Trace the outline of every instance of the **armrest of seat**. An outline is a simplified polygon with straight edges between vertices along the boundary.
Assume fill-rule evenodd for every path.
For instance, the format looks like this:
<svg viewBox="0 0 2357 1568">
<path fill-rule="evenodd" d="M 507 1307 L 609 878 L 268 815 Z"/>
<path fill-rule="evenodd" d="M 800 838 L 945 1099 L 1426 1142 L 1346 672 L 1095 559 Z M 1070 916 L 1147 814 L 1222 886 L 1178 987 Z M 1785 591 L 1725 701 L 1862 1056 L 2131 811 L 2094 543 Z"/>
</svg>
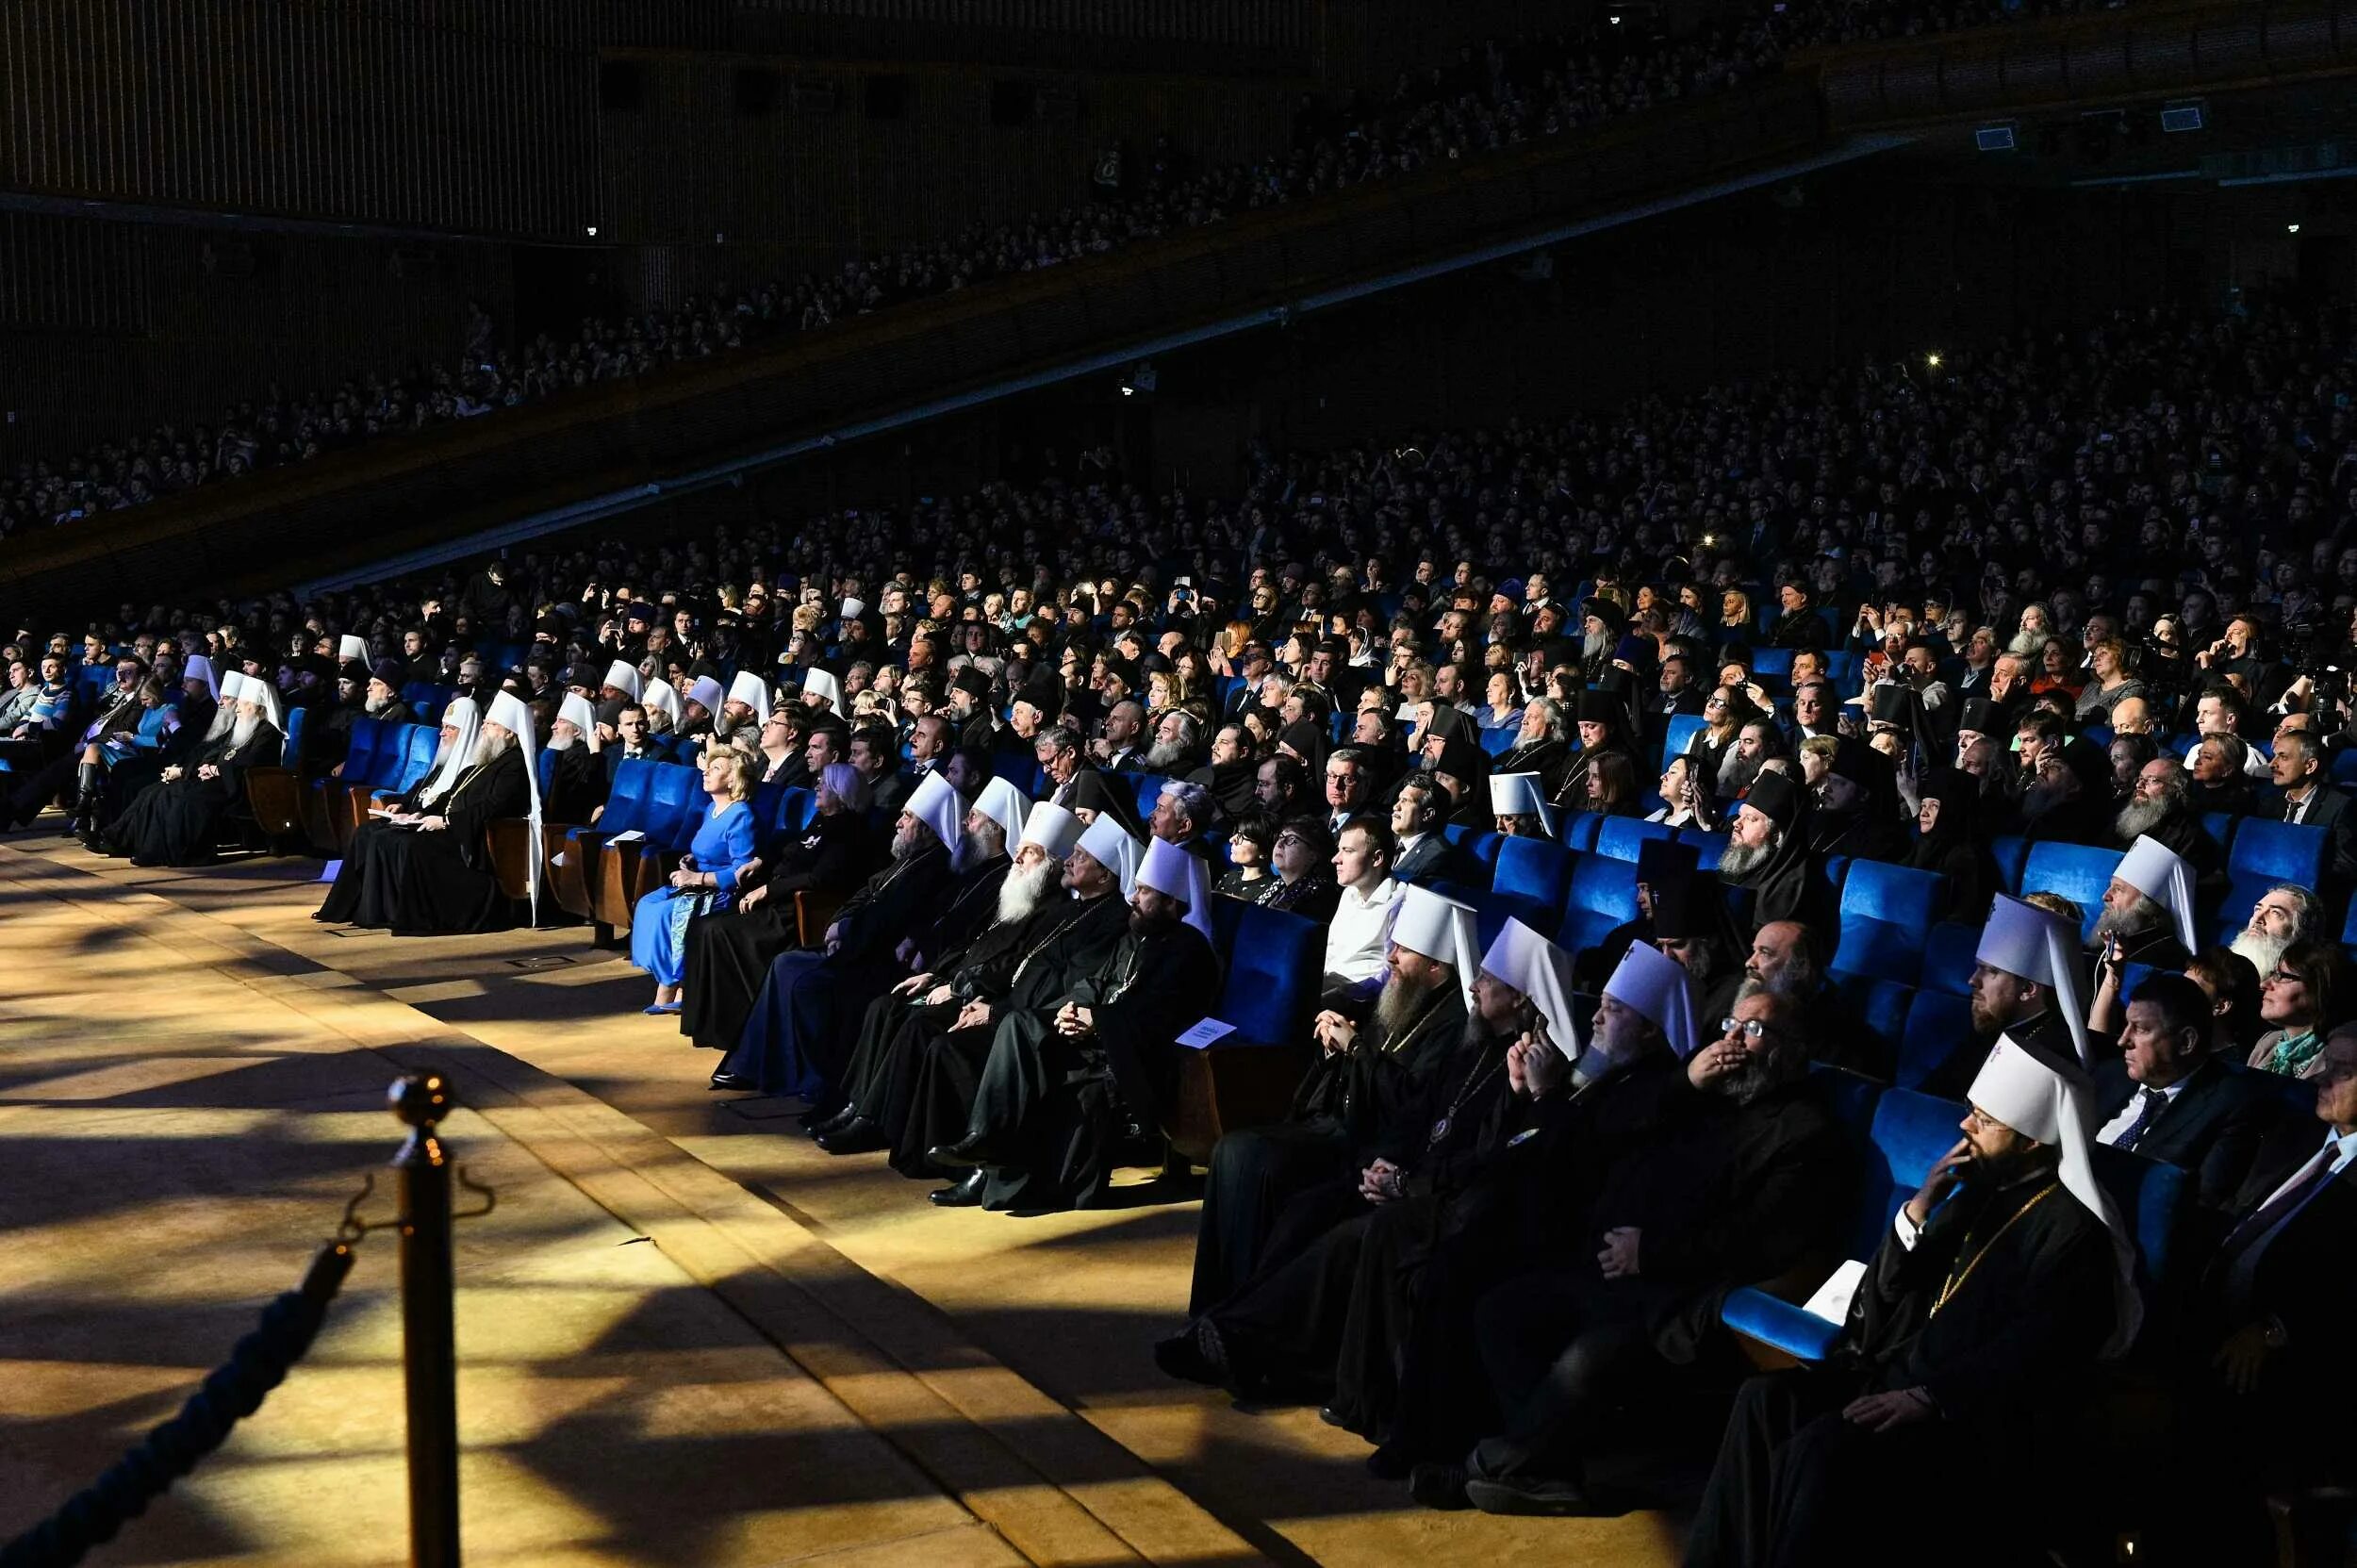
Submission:
<svg viewBox="0 0 2357 1568">
<path fill-rule="evenodd" d="M 801 889 L 794 894 L 799 946 L 806 948 L 823 947 L 826 933 L 845 900 L 842 896 L 811 889 Z"/>
<path fill-rule="evenodd" d="M 1820 1362 L 1830 1354 L 1841 1331 L 1841 1326 L 1807 1312 L 1799 1306 L 1751 1287 L 1741 1287 L 1730 1293 L 1722 1306 L 1722 1321 L 1728 1329 L 1804 1362 Z"/>
</svg>

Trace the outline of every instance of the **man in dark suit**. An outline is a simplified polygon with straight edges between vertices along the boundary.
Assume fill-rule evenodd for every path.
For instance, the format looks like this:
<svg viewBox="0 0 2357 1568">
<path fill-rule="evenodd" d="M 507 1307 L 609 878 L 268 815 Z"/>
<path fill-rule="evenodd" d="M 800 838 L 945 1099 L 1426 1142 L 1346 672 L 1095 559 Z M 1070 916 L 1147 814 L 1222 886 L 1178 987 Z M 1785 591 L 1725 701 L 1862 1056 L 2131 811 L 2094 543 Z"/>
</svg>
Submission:
<svg viewBox="0 0 2357 1568">
<path fill-rule="evenodd" d="M 2357 1312 L 2357 1029 L 2345 1027 L 2327 1037 L 2316 1084 L 2316 1116 L 2325 1127 L 2290 1128 L 2269 1141 L 2237 1199 L 2238 1219 L 2203 1277 L 2199 1305 L 2209 1375 L 2197 1428 L 2224 1468 L 2215 1478 L 2240 1515 L 2211 1508 L 2199 1516 L 2242 1534 L 2233 1545 L 2265 1558 L 2268 1525 L 2250 1501 L 2265 1493 L 2294 1493 L 2321 1484 L 2348 1485 L 2357 1472 L 2348 1425 L 2332 1391 L 2342 1385 L 2347 1327 Z M 2346 1543 L 2336 1535 L 2329 1548 L 2298 1560 L 2331 1560 Z M 2224 1550 L 2190 1560 L 2230 1560 Z"/>
<path fill-rule="evenodd" d="M 2245 1071 L 2216 1059 L 2208 1049 L 2212 1022 L 2210 1001 L 2195 982 L 2180 974 L 2155 972 L 2137 985 L 2127 1005 L 2119 1057 L 2104 1060 L 2094 1071 L 2098 1142 L 2195 1172 L 2203 1207 L 2223 1210 L 2239 1191 L 2277 1114 L 2278 1098 L 2269 1087 Z"/>
<path fill-rule="evenodd" d="M 1401 783 L 1391 808 L 1390 824 L 1399 845 L 1392 874 L 1396 881 L 1427 885 L 1441 881 L 1470 884 L 1478 881 L 1472 856 L 1448 840 L 1442 831 L 1450 805 L 1446 794 L 1426 773 L 1412 772 Z"/>
<path fill-rule="evenodd" d="M 2349 797 L 2328 781 L 2326 755 L 2319 742 L 2310 735 L 2295 733 L 2279 737 L 2270 765 L 2271 777 L 2283 793 L 2281 802 L 2266 814 L 2287 823 L 2321 828 L 2327 834 L 2325 879 L 2329 886 L 2343 890 L 2357 884 L 2357 819 L 2349 815 Z"/>
</svg>

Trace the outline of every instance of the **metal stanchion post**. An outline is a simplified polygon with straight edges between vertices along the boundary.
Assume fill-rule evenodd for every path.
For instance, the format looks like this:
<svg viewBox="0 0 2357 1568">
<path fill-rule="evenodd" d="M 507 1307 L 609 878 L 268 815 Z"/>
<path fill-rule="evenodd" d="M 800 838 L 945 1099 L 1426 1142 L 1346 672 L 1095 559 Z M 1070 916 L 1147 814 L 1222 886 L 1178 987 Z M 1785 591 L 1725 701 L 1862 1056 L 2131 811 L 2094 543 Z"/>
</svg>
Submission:
<svg viewBox="0 0 2357 1568">
<path fill-rule="evenodd" d="M 401 1266 L 404 1347 L 411 1560 L 414 1568 L 456 1568 L 460 1560 L 452 1225 L 452 1168 L 437 1126 L 453 1107 L 447 1081 L 438 1074 L 411 1074 L 395 1082 L 390 1092 L 392 1110 L 412 1131 L 392 1162 L 401 1178 Z"/>
</svg>

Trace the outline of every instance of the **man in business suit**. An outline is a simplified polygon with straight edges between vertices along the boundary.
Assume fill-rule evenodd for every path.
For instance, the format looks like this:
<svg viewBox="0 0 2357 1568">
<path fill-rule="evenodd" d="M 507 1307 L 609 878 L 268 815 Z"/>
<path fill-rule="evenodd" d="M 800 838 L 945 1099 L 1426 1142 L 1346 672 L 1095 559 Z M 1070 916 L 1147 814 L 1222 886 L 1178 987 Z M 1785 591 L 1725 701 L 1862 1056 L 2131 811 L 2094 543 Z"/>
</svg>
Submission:
<svg viewBox="0 0 2357 1568">
<path fill-rule="evenodd" d="M 2278 1098 L 2265 1083 L 2214 1057 L 2208 1048 L 2212 1024 L 2210 1001 L 2195 982 L 2180 974 L 2155 973 L 2141 982 L 2131 996 L 2119 1038 L 2121 1056 L 2102 1062 L 2094 1073 L 2098 1142 L 2194 1172 L 2203 1207 L 2223 1211 L 2241 1188 L 2277 1114 Z"/>
<path fill-rule="evenodd" d="M 2349 814 L 2349 797 L 2328 781 L 2326 754 L 2320 742 L 2309 734 L 2295 733 L 2280 736 L 2269 767 L 2274 783 L 2284 791 L 2280 804 L 2267 814 L 2287 823 L 2322 828 L 2328 836 L 2325 879 L 2328 886 L 2345 891 L 2357 883 L 2357 821 Z"/>
<path fill-rule="evenodd" d="M 1450 806 L 1447 795 L 1427 773 L 1412 772 L 1401 783 L 1391 808 L 1390 824 L 1398 847 L 1392 872 L 1395 881 L 1427 885 L 1437 882 L 1475 883 L 1472 857 L 1445 837 L 1442 831 Z"/>
<path fill-rule="evenodd" d="M 2349 1262 L 2357 1249 L 2357 1029 L 2342 1028 L 2327 1038 L 2315 1112 L 2326 1128 L 2288 1129 L 2269 1142 L 2237 1200 L 2240 1216 L 2204 1275 L 2200 1298 L 2208 1397 L 2197 1414 L 2207 1450 L 2220 1457 L 2219 1496 L 2242 1511 L 2188 1509 L 2188 1515 L 2240 1535 L 2202 1560 L 2227 1560 L 2233 1547 L 2265 1555 L 2268 1523 L 2251 1501 L 2264 1494 L 2350 1481 L 2357 1474 L 2357 1460 L 2337 1390 L 2345 1380 L 2347 1326 L 2357 1313 L 2357 1272 Z M 2338 1540 L 2301 1560 L 2329 1561 L 2346 1543 Z"/>
</svg>

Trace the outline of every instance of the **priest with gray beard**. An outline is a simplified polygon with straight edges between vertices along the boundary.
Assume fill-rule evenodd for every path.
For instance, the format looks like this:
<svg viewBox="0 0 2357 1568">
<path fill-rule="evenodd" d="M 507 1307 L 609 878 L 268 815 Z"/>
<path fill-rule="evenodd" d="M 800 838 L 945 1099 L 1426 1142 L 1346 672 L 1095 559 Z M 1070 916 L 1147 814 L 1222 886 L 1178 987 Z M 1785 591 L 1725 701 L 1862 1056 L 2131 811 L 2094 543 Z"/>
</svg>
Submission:
<svg viewBox="0 0 2357 1568">
<path fill-rule="evenodd" d="M 1064 857 L 1080 834 L 1080 824 L 1070 813 L 1046 802 L 1029 803 L 1016 824 L 1017 849 L 997 888 L 992 919 L 963 945 L 926 956 L 929 968 L 906 979 L 867 1005 L 843 1079 L 844 1111 L 813 1130 L 819 1147 L 831 1154 L 853 1154 L 894 1147 L 907 1123 L 916 1081 L 929 1039 L 950 1029 L 968 1001 L 1003 994 L 1023 956 L 1075 913 L 1069 901 L 1056 898 L 1064 871 Z"/>
<path fill-rule="evenodd" d="M 2282 883 L 2268 889 L 2257 900 L 2244 929 L 2234 936 L 2229 950 L 2249 962 L 2260 978 L 2271 974 L 2286 950 L 2296 944 L 2315 938 L 2322 933 L 2325 916 L 2322 904 L 2312 891 L 2292 883 Z"/>
</svg>

